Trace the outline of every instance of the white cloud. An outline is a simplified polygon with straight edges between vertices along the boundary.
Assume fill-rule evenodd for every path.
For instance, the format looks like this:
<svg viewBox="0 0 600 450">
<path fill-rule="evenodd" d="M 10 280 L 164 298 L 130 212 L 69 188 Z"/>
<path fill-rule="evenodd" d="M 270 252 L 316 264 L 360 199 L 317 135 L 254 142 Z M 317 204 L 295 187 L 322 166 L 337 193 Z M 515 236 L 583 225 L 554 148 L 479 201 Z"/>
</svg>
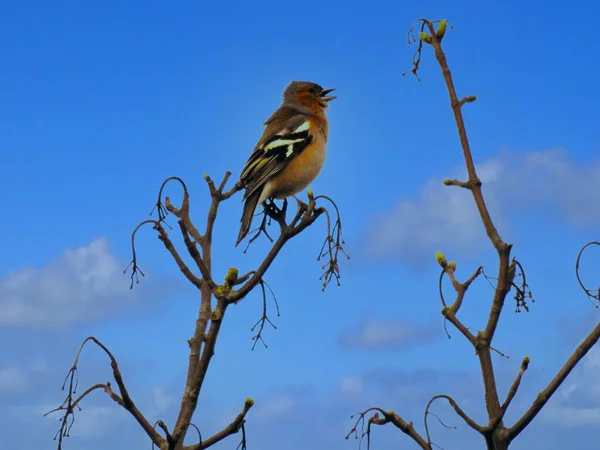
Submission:
<svg viewBox="0 0 600 450">
<path fill-rule="evenodd" d="M 162 388 L 153 388 L 151 394 L 152 404 L 148 413 L 149 416 L 157 416 L 161 415 L 169 410 L 173 406 L 176 404 L 176 398 L 166 390 Z"/>
<path fill-rule="evenodd" d="M 108 404 L 108 406 L 92 405 L 83 402 L 80 406 L 82 410 L 77 410 L 75 414 L 75 422 L 69 436 L 76 439 L 99 439 L 106 436 L 107 431 L 119 424 L 129 415 L 124 409 L 115 404 Z M 45 404 L 36 406 L 33 410 L 26 409 L 21 411 L 21 415 L 23 419 L 30 419 L 42 417 L 48 412 L 55 409 L 56 405 Z M 50 417 L 62 417 L 64 411 L 58 411 L 43 419 Z M 132 426 L 131 422 L 130 424 L 119 426 Z"/>
<path fill-rule="evenodd" d="M 16 391 L 22 391 L 26 387 L 27 383 L 27 375 L 25 371 L 15 365 L 9 365 L 4 367 L 0 367 L 0 394 L 5 392 L 9 392 L 13 393 Z"/>
<path fill-rule="evenodd" d="M 600 407 L 596 408 L 555 407 L 550 406 L 543 410 L 546 420 L 551 421 L 556 426 L 568 428 L 583 426 L 596 425 L 596 426 L 600 424 Z"/>
<path fill-rule="evenodd" d="M 122 309 L 135 303 L 140 294 L 138 289 L 130 290 L 127 277 L 123 275 L 124 262 L 117 259 L 110 251 L 107 239 L 98 238 L 86 246 L 68 250 L 43 268 L 24 268 L 7 274 L 0 278 L 0 326 L 57 327 L 110 314 L 117 308 Z"/>
<path fill-rule="evenodd" d="M 26 395 L 35 395 L 36 389 L 40 387 L 40 380 L 48 378 L 48 366 L 46 362 L 41 360 L 35 360 L 27 363 L 19 363 L 9 362 L 8 364 L 0 365 L 0 401 L 4 398 L 22 398 Z"/>
<path fill-rule="evenodd" d="M 580 163 L 571 159 L 564 149 L 522 153 L 505 151 L 482 163 L 477 164 L 478 174 L 483 183 L 484 196 L 496 225 L 505 230 L 508 217 L 511 213 L 521 213 L 540 208 L 542 213 L 564 221 L 571 226 L 583 227 L 600 225 L 600 209 L 594 206 L 600 196 L 600 160 Z M 401 257 L 409 260 L 428 258 L 437 250 L 467 256 L 478 250 L 486 236 L 470 192 L 460 188 L 442 186 L 443 177 L 465 179 L 465 168 L 451 170 L 446 176 L 429 180 L 416 198 L 401 198 L 393 208 L 375 217 L 367 231 L 369 251 L 373 256 L 386 257 Z"/>
<path fill-rule="evenodd" d="M 298 406 L 298 398 L 295 396 L 287 393 L 283 393 L 274 396 L 263 402 L 258 403 L 254 409 L 252 417 L 259 421 L 267 422 L 272 419 L 288 413 Z"/>
<path fill-rule="evenodd" d="M 338 337 L 338 343 L 342 348 L 353 349 L 399 349 L 429 341 L 433 338 L 435 338 L 438 331 L 437 327 L 423 325 L 398 318 L 379 320 L 368 317 L 361 322 L 341 331 Z"/>
<path fill-rule="evenodd" d="M 339 385 L 341 393 L 347 395 L 359 395 L 363 393 L 364 388 L 364 384 L 362 378 L 358 376 L 347 376 L 342 378 Z"/>
</svg>

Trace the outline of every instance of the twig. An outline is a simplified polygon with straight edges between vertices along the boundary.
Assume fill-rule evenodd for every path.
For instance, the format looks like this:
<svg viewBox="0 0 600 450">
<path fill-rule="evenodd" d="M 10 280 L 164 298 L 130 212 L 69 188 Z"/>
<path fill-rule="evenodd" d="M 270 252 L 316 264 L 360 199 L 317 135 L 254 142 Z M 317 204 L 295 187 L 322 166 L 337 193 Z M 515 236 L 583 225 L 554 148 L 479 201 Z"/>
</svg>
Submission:
<svg viewBox="0 0 600 450">
<path fill-rule="evenodd" d="M 579 346 L 575 350 L 571 356 L 561 368 L 557 374 L 543 390 L 538 395 L 536 399 L 530 407 L 516 423 L 512 427 L 508 429 L 508 433 L 509 441 L 514 440 L 537 415 L 552 396 L 579 362 L 598 341 L 600 338 L 600 322 Z"/>
<path fill-rule="evenodd" d="M 273 299 L 276 309 L 276 314 L 278 318 L 280 316 L 280 312 L 278 303 L 275 295 L 273 291 L 267 283 L 263 279 L 259 283 L 261 288 L 263 301 L 263 308 L 261 317 L 251 329 L 251 332 L 255 330 L 257 326 L 259 327 L 258 332 L 251 338 L 254 342 L 251 349 L 254 350 L 256 345 L 259 339 L 263 344 L 266 349 L 268 347 L 262 336 L 265 324 L 268 323 L 274 329 L 278 329 L 269 318 L 267 312 L 267 297 L 265 287 L 266 286 L 269 290 Z"/>
<path fill-rule="evenodd" d="M 600 288 L 592 289 L 586 287 L 581 278 L 580 269 L 580 265 L 581 259 L 585 250 L 589 247 L 594 246 L 600 246 L 600 242 L 596 241 L 592 241 L 585 244 L 579 251 L 576 260 L 575 268 L 576 276 L 578 282 L 580 286 L 590 300 L 600 300 Z M 592 303 L 597 309 L 600 305 Z"/>
<path fill-rule="evenodd" d="M 79 408 L 79 404 L 87 395 L 96 390 L 101 388 L 117 403 L 131 414 L 142 427 L 146 433 L 155 444 L 160 447 L 165 440 L 157 433 L 154 428 L 136 406 L 129 394 L 125 384 L 116 360 L 107 347 L 103 344 L 94 336 L 89 336 L 82 343 L 77 354 L 73 365 L 68 373 L 62 388 L 64 390 L 68 382 L 68 392 L 65 401 L 57 408 L 47 413 L 48 414 L 58 411 L 65 411 L 61 421 L 61 426 L 55 438 L 58 438 L 58 450 L 62 449 L 63 438 L 68 436 L 73 425 L 75 408 Z M 110 360 L 114 379 L 119 389 L 120 396 L 113 392 L 110 383 L 96 384 L 87 389 L 87 390 L 77 398 L 73 398 L 78 386 L 78 366 L 81 353 L 85 345 L 88 341 L 92 341 L 103 350 Z"/>
<path fill-rule="evenodd" d="M 245 422 L 246 415 L 255 403 L 252 399 L 247 399 L 242 410 L 231 423 L 222 430 L 200 443 L 190 446 L 186 446 L 184 450 L 199 450 L 208 448 L 219 442 L 229 436 L 238 433 L 242 428 Z M 244 441 L 245 443 L 245 436 Z"/>
<path fill-rule="evenodd" d="M 427 419 L 428 415 L 431 414 L 429 410 L 434 401 L 441 399 L 446 399 L 453 408 L 457 414 L 464 420 L 466 424 L 479 433 L 483 433 L 483 427 L 479 425 L 464 412 L 458 405 L 453 398 L 449 396 L 444 394 L 439 394 L 441 395 L 436 395 L 430 399 L 426 406 L 424 414 L 424 424 L 428 443 L 432 444 L 429 431 Z M 451 428 L 447 426 L 438 418 L 444 427 Z"/>
<path fill-rule="evenodd" d="M 351 418 L 358 417 L 353 427 L 347 434 L 345 438 L 347 439 L 352 435 L 361 440 L 366 436 L 370 439 L 370 424 L 383 425 L 390 423 L 394 425 L 404 433 L 410 437 L 424 450 L 431 450 L 431 445 L 414 429 L 413 422 L 407 422 L 393 411 L 385 411 L 378 407 L 371 407 L 359 413 L 352 415 Z M 366 415 L 371 412 L 375 412 L 374 416 L 368 419 L 368 427 L 366 431 L 364 429 L 364 420 Z M 358 429 L 359 425 L 363 427 L 359 437 Z M 380 413 L 383 417 L 379 417 Z"/>
</svg>

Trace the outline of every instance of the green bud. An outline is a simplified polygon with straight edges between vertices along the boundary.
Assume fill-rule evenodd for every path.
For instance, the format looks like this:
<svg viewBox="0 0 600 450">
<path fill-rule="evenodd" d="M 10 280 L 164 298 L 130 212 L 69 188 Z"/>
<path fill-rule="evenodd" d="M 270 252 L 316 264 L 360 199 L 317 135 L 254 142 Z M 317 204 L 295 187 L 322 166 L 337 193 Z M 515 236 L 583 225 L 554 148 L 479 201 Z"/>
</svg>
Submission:
<svg viewBox="0 0 600 450">
<path fill-rule="evenodd" d="M 419 35 L 420 40 L 428 44 L 432 44 L 432 37 L 428 34 L 424 32 L 420 32 Z"/>
<path fill-rule="evenodd" d="M 439 23 L 436 35 L 437 38 L 440 42 L 444 36 L 446 32 L 447 26 L 447 20 L 445 19 Z"/>
</svg>

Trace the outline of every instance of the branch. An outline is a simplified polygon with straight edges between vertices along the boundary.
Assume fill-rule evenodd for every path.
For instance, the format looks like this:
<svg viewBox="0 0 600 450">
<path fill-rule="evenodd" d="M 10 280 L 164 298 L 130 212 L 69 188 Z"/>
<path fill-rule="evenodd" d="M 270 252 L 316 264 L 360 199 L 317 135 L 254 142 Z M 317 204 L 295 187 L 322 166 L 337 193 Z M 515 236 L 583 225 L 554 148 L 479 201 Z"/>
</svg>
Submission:
<svg viewBox="0 0 600 450">
<path fill-rule="evenodd" d="M 245 423 L 245 416 L 254 404 L 254 400 L 250 399 L 247 399 L 242 410 L 231 423 L 224 428 L 224 429 L 205 440 L 197 444 L 190 446 L 186 446 L 184 450 L 199 450 L 208 448 L 212 446 L 227 437 L 234 434 L 238 433 Z"/>
<path fill-rule="evenodd" d="M 504 402 L 501 407 L 501 413 L 484 428 L 484 433 L 492 433 L 498 426 L 504 417 L 507 410 L 515 396 L 517 392 L 520 385 L 521 380 L 528 367 L 530 360 L 527 355 L 522 361 L 520 369 L 507 394 L 506 400 Z"/>
<path fill-rule="evenodd" d="M 262 338 L 262 331 L 266 323 L 271 323 L 266 314 L 266 284 L 263 277 L 287 241 L 293 238 L 315 222 L 321 214 L 326 214 L 328 218 L 326 248 L 320 255 L 330 257 L 325 276 L 324 287 L 334 277 L 339 281 L 339 269 L 337 265 L 337 254 L 342 251 L 341 222 L 337 205 L 328 197 L 320 197 L 332 203 L 338 217 L 332 227 L 328 211 L 324 208 L 317 208 L 313 194 L 309 190 L 309 204 L 299 202 L 297 212 L 288 225 L 285 220 L 285 211 L 269 211 L 269 217 L 275 219 L 280 226 L 281 234 L 257 270 L 238 276 L 238 270 L 233 267 L 229 270 L 222 285 L 217 285 L 214 281 L 212 270 L 212 242 L 214 228 L 220 203 L 244 188 L 239 181 L 229 191 L 223 192 L 232 173 L 227 172 L 218 186 L 206 173 L 204 176 L 211 198 L 206 220 L 206 227 L 202 235 L 190 219 L 190 203 L 188 187 L 180 177 L 168 177 L 161 186 L 153 212 L 157 211 L 158 219 L 143 222 L 153 224 L 159 238 L 184 275 L 201 292 L 200 306 L 193 335 L 188 341 L 190 349 L 186 382 L 179 413 L 171 435 L 165 430 L 165 424 L 157 423 L 167 434 L 168 443 L 178 449 L 182 448 L 184 438 L 197 405 L 200 392 L 213 355 L 220 328 L 228 305 L 239 302 L 260 283 L 263 293 L 263 315 L 259 321 L 260 328 L 254 337 L 255 343 Z M 165 220 L 168 214 L 176 215 L 182 237 L 189 254 L 198 267 L 200 277 L 193 273 L 175 248 L 163 224 L 168 225 Z M 206 441 L 201 441 L 198 448 L 206 448 L 233 433 L 244 429 L 244 417 L 251 405 L 247 404 L 244 410 L 229 427 Z M 183 187 L 183 198 L 180 207 L 173 206 L 169 197 L 163 197 L 163 192 L 169 181 L 176 181 Z M 139 271 L 134 246 L 133 257 L 134 272 Z M 217 299 L 213 310 L 213 298 Z M 242 440 L 242 448 L 245 444 L 245 436 Z M 127 404 L 125 394 L 122 399 Z"/>
<path fill-rule="evenodd" d="M 407 435 L 424 450 L 432 450 L 431 445 L 414 429 L 413 422 L 407 422 L 393 411 L 385 411 L 378 407 L 373 407 L 350 417 L 352 418 L 358 417 L 355 424 L 345 437 L 347 439 L 352 435 L 361 440 L 366 436 L 370 441 L 370 428 L 371 424 L 380 425 L 391 423 Z M 366 431 L 364 428 L 365 417 L 368 413 L 375 411 L 375 414 L 368 419 Z M 359 437 L 358 428 L 360 424 L 361 432 Z M 383 418 L 378 417 L 380 412 Z"/>
<path fill-rule="evenodd" d="M 529 424 L 533 420 L 578 363 L 598 341 L 600 338 L 600 322 L 576 349 L 557 374 L 546 387 L 546 388 L 539 393 L 536 399 L 528 410 L 523 415 L 508 431 L 509 441 L 517 437 Z"/>
<path fill-rule="evenodd" d="M 597 288 L 593 289 L 586 287 L 581 278 L 580 269 L 580 265 L 581 259 L 585 250 L 589 247 L 594 246 L 600 246 L 600 242 L 592 241 L 585 244 L 580 250 L 577 255 L 575 267 L 576 277 L 579 284 L 582 289 L 586 294 L 589 300 L 590 299 L 600 300 L 600 289 Z M 593 305 L 597 308 L 598 308 L 598 305 Z"/>
<path fill-rule="evenodd" d="M 487 323 L 484 332 L 479 334 L 474 343 L 480 362 L 485 391 L 485 400 L 488 417 L 496 417 L 500 412 L 500 406 L 490 351 L 490 347 L 497 327 L 499 318 L 504 305 L 505 299 L 512 285 L 509 259 L 512 246 L 503 241 L 491 217 L 482 193 L 482 182 L 478 177 L 469 142 L 462 112 L 462 108 L 466 102 L 474 98 L 470 97 L 463 101 L 459 101 L 451 73 L 442 46 L 442 41 L 445 31 L 445 21 L 440 22 L 437 32 L 432 22 L 425 19 L 418 19 L 421 30 L 418 49 L 413 58 L 413 69 L 416 74 L 420 60 L 423 41 L 431 45 L 442 74 L 449 96 L 451 109 L 453 113 L 467 171 L 468 181 L 454 183 L 449 180 L 446 184 L 455 184 L 470 190 L 488 237 L 497 252 L 499 260 L 498 271 L 498 281 L 490 309 Z M 425 29 L 429 29 L 429 34 L 425 33 Z"/>
<path fill-rule="evenodd" d="M 465 295 L 468 289 L 475 279 L 482 273 L 483 267 L 479 266 L 475 272 L 463 283 L 460 283 L 455 276 L 455 272 L 457 267 L 456 262 L 448 262 L 445 256 L 437 251 L 436 258 L 442 269 L 439 279 L 438 285 L 440 296 L 443 306 L 442 315 L 456 327 L 467 339 L 471 344 L 475 345 L 476 340 L 474 335 L 468 329 L 456 316 L 462 304 Z M 447 275 L 456 293 L 456 298 L 453 304 L 448 306 L 445 301 L 443 296 L 442 283 L 444 275 Z"/>
<path fill-rule="evenodd" d="M 342 244 L 346 244 L 342 236 L 342 222 L 338 207 L 332 199 L 324 195 L 320 195 L 314 200 L 322 199 L 327 200 L 335 208 L 336 219 L 332 228 L 331 224 L 331 218 L 329 213 L 325 208 L 324 210 L 327 220 L 327 233 L 326 238 L 322 246 L 317 260 L 320 262 L 321 258 L 328 257 L 328 263 L 321 267 L 325 270 L 324 274 L 319 278 L 323 280 L 322 290 L 323 292 L 334 276 L 339 287 L 340 285 L 340 272 L 338 264 L 338 257 L 340 250 L 347 259 L 350 258 L 343 249 Z"/>
<path fill-rule="evenodd" d="M 192 273 L 188 266 L 183 260 L 177 251 L 172 242 L 169 238 L 167 233 L 165 229 L 161 226 L 160 222 L 156 221 L 154 229 L 158 231 L 159 235 L 158 237 L 172 257 L 175 261 L 180 270 L 184 275 L 195 287 L 199 289 L 202 284 L 202 280 Z"/>
<path fill-rule="evenodd" d="M 471 191 L 487 234 L 490 240 L 498 252 L 500 253 L 506 250 L 506 245 L 500 236 L 492 220 L 483 197 L 481 188 L 482 184 L 480 179 L 478 178 L 467 135 L 465 122 L 462 113 L 462 108 L 467 100 L 461 102 L 458 98 L 452 76 L 441 43 L 441 37 L 432 38 L 432 45 L 436 59 L 441 69 L 450 99 L 450 103 L 454 116 L 466 166 L 468 175 L 468 182 L 471 186 Z M 427 27 L 433 37 L 437 34 L 432 22 L 422 19 L 421 23 Z M 468 97 L 468 99 L 475 100 L 474 96 Z"/>
<path fill-rule="evenodd" d="M 130 289 L 133 289 L 134 280 L 136 284 L 139 283 L 139 278 L 138 274 L 145 276 L 145 275 L 137 263 L 137 254 L 135 244 L 135 237 L 138 230 L 143 226 L 150 223 L 154 224 L 158 223 L 154 220 L 146 220 L 137 225 L 131 235 L 131 241 L 132 259 L 130 263 L 126 267 L 123 271 L 124 275 L 130 267 L 132 268 Z"/>
<path fill-rule="evenodd" d="M 129 394 L 121 374 L 117 361 L 107 347 L 102 344 L 95 336 L 89 336 L 82 343 L 77 354 L 73 365 L 66 376 L 62 389 L 69 383 L 68 392 L 66 399 L 59 407 L 45 414 L 46 415 L 56 411 L 65 411 L 61 421 L 61 427 L 57 433 L 58 443 L 58 450 L 61 450 L 63 438 L 68 436 L 71 428 L 74 422 L 74 416 L 75 408 L 80 409 L 79 404 L 84 398 L 92 392 L 101 388 L 117 403 L 131 414 L 142 427 L 153 443 L 160 447 L 164 443 L 164 438 L 157 433 L 154 428 L 136 406 Z M 92 341 L 104 351 L 110 360 L 114 379 L 119 389 L 120 396 L 114 393 L 110 383 L 100 384 L 95 384 L 82 393 L 79 397 L 73 399 L 78 386 L 78 364 L 81 353 L 85 345 L 88 341 Z"/>
<path fill-rule="evenodd" d="M 516 394 L 518 389 L 520 385 L 521 380 L 528 367 L 530 360 L 531 359 L 526 355 L 522 361 L 520 369 L 507 394 L 506 400 L 501 407 L 503 412 L 506 412 Z"/>
<path fill-rule="evenodd" d="M 242 299 L 259 284 L 262 278 L 277 256 L 287 241 L 288 241 L 310 226 L 317 220 L 319 216 L 326 212 L 326 208 L 316 208 L 316 198 L 309 194 L 309 201 L 308 206 L 299 202 L 297 213 L 288 226 L 284 218 L 277 216 L 277 220 L 280 226 L 280 234 L 263 261 L 246 282 L 237 290 L 231 290 L 225 297 L 228 303 L 236 303 Z M 332 257 L 337 257 L 337 252 L 334 252 Z M 328 236 L 330 236 L 330 231 L 328 228 Z"/>
<path fill-rule="evenodd" d="M 444 394 L 440 394 L 435 396 L 430 399 L 426 406 L 424 416 L 424 424 L 428 443 L 432 444 L 429 431 L 427 419 L 428 415 L 432 414 L 429 410 L 433 402 L 439 399 L 446 399 L 453 408 L 457 414 L 464 420 L 466 424 L 479 433 L 483 433 L 484 428 L 479 425 L 464 412 L 458 405 L 453 398 L 449 396 Z M 444 424 L 440 421 L 444 426 Z"/>
<path fill-rule="evenodd" d="M 253 351 L 259 339 L 263 344 L 266 349 L 268 347 L 262 336 L 265 324 L 268 323 L 274 329 L 278 329 L 272 322 L 269 318 L 267 314 L 267 296 L 265 287 L 269 289 L 275 305 L 276 309 L 276 314 L 279 318 L 280 313 L 279 306 L 275 295 L 272 289 L 265 281 L 261 280 L 259 283 L 261 287 L 263 302 L 263 311 L 261 317 L 251 329 L 251 332 L 255 330 L 257 326 L 259 327 L 258 332 L 251 338 L 254 342 L 252 346 Z"/>
</svg>

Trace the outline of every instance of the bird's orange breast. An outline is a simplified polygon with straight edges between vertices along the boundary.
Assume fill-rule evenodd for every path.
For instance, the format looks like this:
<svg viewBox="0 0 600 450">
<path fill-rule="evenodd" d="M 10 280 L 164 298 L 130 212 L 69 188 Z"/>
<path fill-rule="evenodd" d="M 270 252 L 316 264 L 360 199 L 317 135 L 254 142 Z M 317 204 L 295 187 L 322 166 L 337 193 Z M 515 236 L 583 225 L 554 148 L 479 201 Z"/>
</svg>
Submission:
<svg viewBox="0 0 600 450">
<path fill-rule="evenodd" d="M 271 193 L 271 196 L 279 199 L 288 197 L 302 191 L 312 183 L 322 169 L 326 158 L 326 143 L 325 138 L 318 133 L 311 144 L 302 152 L 289 162 L 285 168 L 268 182 Z"/>
</svg>

